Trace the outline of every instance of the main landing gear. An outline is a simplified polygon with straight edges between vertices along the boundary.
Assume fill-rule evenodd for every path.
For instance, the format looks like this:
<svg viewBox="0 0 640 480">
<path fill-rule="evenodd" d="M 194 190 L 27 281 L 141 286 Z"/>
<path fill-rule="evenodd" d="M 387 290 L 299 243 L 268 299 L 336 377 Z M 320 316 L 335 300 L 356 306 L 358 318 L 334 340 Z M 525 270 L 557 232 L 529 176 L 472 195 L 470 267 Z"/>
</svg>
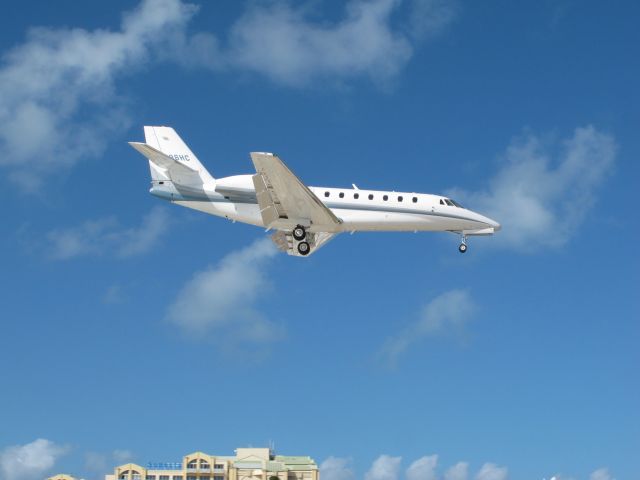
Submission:
<svg viewBox="0 0 640 480">
<path fill-rule="evenodd" d="M 298 225 L 293 229 L 292 234 L 295 240 L 300 241 L 304 240 L 306 236 L 306 231 L 304 227 L 300 225 Z"/>
<path fill-rule="evenodd" d="M 297 245 L 297 250 L 300 255 L 305 256 L 309 254 L 311 250 L 310 244 L 306 241 L 304 241 L 307 236 L 305 227 L 301 225 L 297 225 L 292 231 L 292 235 L 295 240 L 299 242 Z"/>
<path fill-rule="evenodd" d="M 459 252 L 461 253 L 465 253 L 467 250 L 466 239 L 466 235 L 462 235 L 461 238 L 461 243 L 459 246 Z"/>
<path fill-rule="evenodd" d="M 309 254 L 310 252 L 310 244 L 304 241 L 298 244 L 297 249 L 299 254 L 305 256 Z"/>
</svg>

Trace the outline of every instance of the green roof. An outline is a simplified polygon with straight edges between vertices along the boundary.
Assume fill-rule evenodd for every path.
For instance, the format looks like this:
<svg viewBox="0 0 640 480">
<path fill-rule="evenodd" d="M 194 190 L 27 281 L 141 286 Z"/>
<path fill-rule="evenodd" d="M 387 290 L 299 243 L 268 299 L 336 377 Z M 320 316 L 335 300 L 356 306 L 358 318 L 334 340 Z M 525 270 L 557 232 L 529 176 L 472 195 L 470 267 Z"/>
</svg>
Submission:
<svg viewBox="0 0 640 480">
<path fill-rule="evenodd" d="M 316 467 L 315 461 L 311 457 L 307 456 L 283 456 L 279 455 L 275 457 L 276 461 L 284 463 L 289 469 L 295 469 L 294 466 L 299 466 Z"/>
<path fill-rule="evenodd" d="M 272 472 L 277 472 L 284 471 L 287 469 L 286 468 L 283 462 L 279 461 L 268 461 L 266 467 L 267 471 Z"/>
</svg>

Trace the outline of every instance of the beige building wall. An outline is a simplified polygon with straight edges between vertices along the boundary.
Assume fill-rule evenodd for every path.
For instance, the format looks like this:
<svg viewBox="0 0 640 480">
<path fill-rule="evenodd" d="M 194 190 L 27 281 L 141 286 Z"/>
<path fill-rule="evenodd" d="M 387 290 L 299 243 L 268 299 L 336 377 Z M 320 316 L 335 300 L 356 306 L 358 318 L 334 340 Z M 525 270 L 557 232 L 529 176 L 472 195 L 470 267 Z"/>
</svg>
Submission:
<svg viewBox="0 0 640 480">
<path fill-rule="evenodd" d="M 150 464 L 145 467 L 132 463 L 121 465 L 115 468 L 113 474 L 105 475 L 105 480 L 319 480 L 319 473 L 317 465 L 311 457 L 305 456 L 283 456 L 275 455 L 267 448 L 237 448 L 235 456 L 219 456 L 196 452 L 184 456 L 180 464 Z"/>
</svg>

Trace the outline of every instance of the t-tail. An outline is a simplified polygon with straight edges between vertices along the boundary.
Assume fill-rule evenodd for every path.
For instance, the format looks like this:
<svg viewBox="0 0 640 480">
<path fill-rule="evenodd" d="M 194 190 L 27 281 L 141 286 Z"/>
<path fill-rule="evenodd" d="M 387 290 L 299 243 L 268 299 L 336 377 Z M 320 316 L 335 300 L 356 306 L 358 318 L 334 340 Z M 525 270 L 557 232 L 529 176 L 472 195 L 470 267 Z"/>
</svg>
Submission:
<svg viewBox="0 0 640 480">
<path fill-rule="evenodd" d="M 130 145 L 148 159 L 152 183 L 151 193 L 172 200 L 181 194 L 186 194 L 189 190 L 201 192 L 208 187 L 213 190 L 215 186 L 215 180 L 173 128 L 161 126 L 144 126 L 145 142 L 129 142 Z"/>
</svg>

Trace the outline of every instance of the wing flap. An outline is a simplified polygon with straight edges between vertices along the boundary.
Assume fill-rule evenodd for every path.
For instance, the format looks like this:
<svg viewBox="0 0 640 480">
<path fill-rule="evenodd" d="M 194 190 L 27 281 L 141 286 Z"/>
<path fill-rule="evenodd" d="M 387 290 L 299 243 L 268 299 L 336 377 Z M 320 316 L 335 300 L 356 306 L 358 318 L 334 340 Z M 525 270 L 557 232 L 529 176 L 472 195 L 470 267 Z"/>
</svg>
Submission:
<svg viewBox="0 0 640 480">
<path fill-rule="evenodd" d="M 269 190 L 262 175 L 258 174 L 251 176 L 255 187 L 256 197 L 259 206 L 262 219 L 265 226 L 271 225 L 278 220 L 282 218 L 286 219 L 287 217 L 281 205 L 277 204 Z"/>
</svg>

